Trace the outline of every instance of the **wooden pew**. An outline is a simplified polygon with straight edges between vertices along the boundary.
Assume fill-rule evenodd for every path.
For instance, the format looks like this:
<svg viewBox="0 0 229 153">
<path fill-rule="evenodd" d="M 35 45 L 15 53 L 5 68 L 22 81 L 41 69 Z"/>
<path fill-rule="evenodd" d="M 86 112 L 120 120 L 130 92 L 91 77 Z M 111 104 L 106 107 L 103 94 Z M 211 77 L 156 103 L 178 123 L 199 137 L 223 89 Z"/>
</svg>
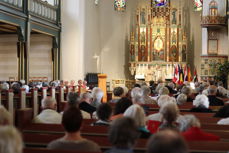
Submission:
<svg viewBox="0 0 229 153">
<path fill-rule="evenodd" d="M 101 152 L 89 152 L 85 151 L 87 152 L 83 151 L 75 151 L 61 150 L 54 150 L 43 148 L 24 148 L 23 151 L 23 153 L 103 153 Z"/>
<path fill-rule="evenodd" d="M 189 142 L 187 143 L 189 147 L 191 152 L 213 152 L 211 153 L 225 152 L 229 150 L 229 142 L 215 141 L 217 142 L 211 141 L 205 142 L 207 141 L 199 142 L 195 141 L 193 142 Z M 52 141 L 53 140 L 60 138 L 58 135 L 52 134 L 47 134 L 27 133 L 23 135 L 23 138 L 26 146 L 29 147 L 46 147 L 48 143 Z M 109 149 L 111 146 L 110 142 L 109 142 L 107 137 L 91 136 L 84 136 L 85 138 L 93 141 L 97 143 L 102 149 L 103 150 Z M 147 140 L 145 139 L 139 139 L 136 144 L 135 147 L 136 152 L 145 152 L 146 148 Z"/>
</svg>

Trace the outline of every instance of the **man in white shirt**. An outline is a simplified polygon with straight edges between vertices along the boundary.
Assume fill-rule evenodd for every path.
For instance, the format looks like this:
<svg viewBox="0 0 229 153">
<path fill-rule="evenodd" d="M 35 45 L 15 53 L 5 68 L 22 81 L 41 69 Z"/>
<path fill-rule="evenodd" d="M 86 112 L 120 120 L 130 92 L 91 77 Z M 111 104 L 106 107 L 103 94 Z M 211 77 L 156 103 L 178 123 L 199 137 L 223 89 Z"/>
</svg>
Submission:
<svg viewBox="0 0 229 153">
<path fill-rule="evenodd" d="M 218 121 L 217 124 L 222 125 L 229 125 L 229 117 L 227 118 L 225 118 Z"/>
<path fill-rule="evenodd" d="M 59 124 L 61 123 L 62 115 L 60 114 L 56 111 L 57 105 L 56 100 L 54 98 L 50 97 L 47 97 L 43 99 L 41 103 L 43 111 L 42 109 L 42 111 L 39 115 L 34 118 L 34 122 L 36 123 L 53 124 Z"/>
</svg>

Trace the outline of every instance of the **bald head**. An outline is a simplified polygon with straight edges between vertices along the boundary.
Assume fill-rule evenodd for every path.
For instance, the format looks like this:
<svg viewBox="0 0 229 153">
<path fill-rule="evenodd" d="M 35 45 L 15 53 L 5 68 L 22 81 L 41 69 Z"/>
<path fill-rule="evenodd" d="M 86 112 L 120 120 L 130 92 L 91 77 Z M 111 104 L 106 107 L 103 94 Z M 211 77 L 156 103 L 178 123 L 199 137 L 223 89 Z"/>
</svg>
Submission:
<svg viewBox="0 0 229 153">
<path fill-rule="evenodd" d="M 217 91 L 217 87 L 213 85 L 212 85 L 208 87 L 208 94 L 211 95 L 216 95 Z"/>
<path fill-rule="evenodd" d="M 178 132 L 171 130 L 163 130 L 159 132 L 152 136 L 148 142 L 147 149 L 147 153 L 188 153 L 187 145 L 186 144 L 182 137 Z"/>
</svg>

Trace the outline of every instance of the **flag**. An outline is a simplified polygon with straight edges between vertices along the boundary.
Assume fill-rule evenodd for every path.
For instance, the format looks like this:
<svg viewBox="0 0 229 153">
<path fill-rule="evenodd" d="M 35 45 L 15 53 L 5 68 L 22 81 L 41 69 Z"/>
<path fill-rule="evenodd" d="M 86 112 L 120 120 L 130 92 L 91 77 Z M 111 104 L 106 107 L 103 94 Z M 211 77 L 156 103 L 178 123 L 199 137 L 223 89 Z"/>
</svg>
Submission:
<svg viewBox="0 0 229 153">
<path fill-rule="evenodd" d="M 194 72 L 193 82 L 198 82 L 198 77 L 196 68 L 195 67 Z"/>
<path fill-rule="evenodd" d="M 185 65 L 184 70 L 184 81 L 188 81 L 188 76 L 187 69 L 187 65 Z"/>
<path fill-rule="evenodd" d="M 191 71 L 189 66 L 188 65 L 187 72 L 187 81 L 190 82 L 192 81 Z"/>
<path fill-rule="evenodd" d="M 177 82 L 179 78 L 179 72 L 177 64 L 174 68 L 174 72 L 173 81 L 174 83 L 178 83 Z"/>
<path fill-rule="evenodd" d="M 182 85 L 184 81 L 184 75 L 183 71 L 182 66 L 179 66 L 178 64 L 179 70 L 179 79 L 178 84 Z"/>
</svg>

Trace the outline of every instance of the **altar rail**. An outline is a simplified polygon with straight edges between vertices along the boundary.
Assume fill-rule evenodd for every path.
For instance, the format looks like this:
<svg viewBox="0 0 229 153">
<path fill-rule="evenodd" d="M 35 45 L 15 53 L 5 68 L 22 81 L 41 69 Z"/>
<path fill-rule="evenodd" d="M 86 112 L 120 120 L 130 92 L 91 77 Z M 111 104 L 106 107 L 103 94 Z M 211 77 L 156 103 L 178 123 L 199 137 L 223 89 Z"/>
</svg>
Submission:
<svg viewBox="0 0 229 153">
<path fill-rule="evenodd" d="M 23 4 L 24 0 L 0 0 L 1 3 L 13 6 L 18 8 L 22 8 L 23 6 Z"/>
</svg>

